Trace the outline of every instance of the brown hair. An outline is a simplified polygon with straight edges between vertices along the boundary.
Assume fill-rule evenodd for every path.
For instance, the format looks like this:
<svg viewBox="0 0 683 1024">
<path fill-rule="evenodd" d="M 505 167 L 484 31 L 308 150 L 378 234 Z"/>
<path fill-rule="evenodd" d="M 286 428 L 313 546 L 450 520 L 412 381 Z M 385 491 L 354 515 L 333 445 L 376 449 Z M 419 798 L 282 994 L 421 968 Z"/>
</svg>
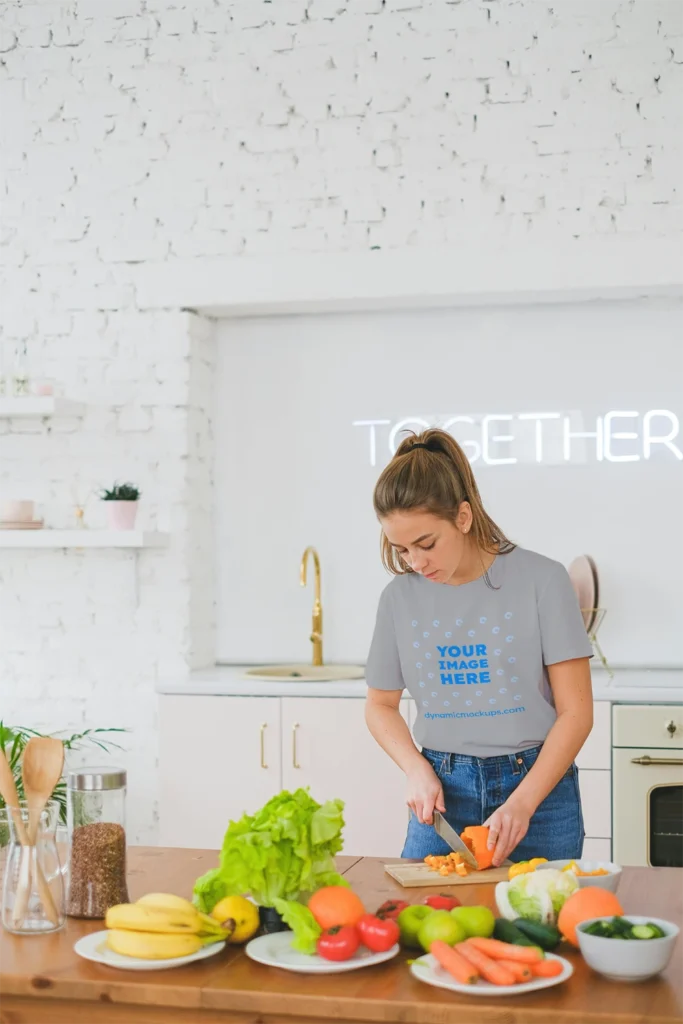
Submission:
<svg viewBox="0 0 683 1024">
<path fill-rule="evenodd" d="M 461 502 L 468 501 L 472 512 L 471 535 L 479 550 L 491 553 L 507 554 L 514 549 L 514 545 L 485 511 L 469 461 L 463 449 L 449 433 L 437 428 L 431 428 L 419 434 L 413 434 L 402 441 L 393 458 L 381 473 L 374 490 L 373 501 L 375 513 L 381 519 L 399 511 L 424 511 L 455 524 Z M 398 575 L 413 572 L 411 568 L 406 565 L 382 532 L 381 543 L 382 562 L 389 572 Z"/>
</svg>

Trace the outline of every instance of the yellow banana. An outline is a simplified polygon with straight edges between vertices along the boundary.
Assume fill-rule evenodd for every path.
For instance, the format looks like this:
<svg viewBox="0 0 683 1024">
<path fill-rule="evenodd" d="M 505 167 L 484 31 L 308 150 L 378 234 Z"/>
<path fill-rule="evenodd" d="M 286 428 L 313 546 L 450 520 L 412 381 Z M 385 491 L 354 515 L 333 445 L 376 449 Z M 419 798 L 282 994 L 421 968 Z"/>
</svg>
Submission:
<svg viewBox="0 0 683 1024">
<path fill-rule="evenodd" d="M 174 894 L 158 893 L 150 893 L 145 895 L 135 902 L 138 905 L 151 906 L 166 909 L 183 910 L 194 913 L 197 909 L 190 901 Z"/>
<path fill-rule="evenodd" d="M 190 912 L 184 909 L 167 909 L 136 904 L 121 904 L 108 909 L 106 916 L 106 926 L 110 928 L 159 933 L 198 934 L 201 926 L 201 921 L 196 911 Z"/>
<path fill-rule="evenodd" d="M 192 907 L 167 908 L 136 903 L 116 905 L 108 910 L 106 916 L 106 924 L 108 928 L 157 933 L 209 935 L 218 938 L 228 938 L 232 932 L 232 928 L 224 928 L 216 920 Z"/>
<path fill-rule="evenodd" d="M 191 934 L 167 934 L 111 929 L 107 936 L 107 945 L 112 951 L 125 956 L 147 959 L 166 959 L 186 956 L 196 953 L 205 945 L 219 940 L 212 937 L 206 938 Z"/>
<path fill-rule="evenodd" d="M 234 929 L 232 922 L 223 924 L 211 916 L 201 912 L 188 900 L 174 894 L 158 893 L 150 893 L 142 897 L 136 902 L 136 906 L 145 906 L 168 911 L 178 911 L 193 915 L 198 916 L 197 934 L 216 935 L 224 939 L 230 938 Z"/>
</svg>

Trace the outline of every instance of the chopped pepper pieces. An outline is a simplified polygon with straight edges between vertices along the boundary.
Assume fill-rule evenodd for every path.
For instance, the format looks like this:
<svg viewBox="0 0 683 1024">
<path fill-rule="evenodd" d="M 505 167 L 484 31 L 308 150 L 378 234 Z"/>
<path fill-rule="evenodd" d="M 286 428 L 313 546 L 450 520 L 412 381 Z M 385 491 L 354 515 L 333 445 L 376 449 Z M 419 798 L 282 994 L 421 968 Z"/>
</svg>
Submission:
<svg viewBox="0 0 683 1024">
<path fill-rule="evenodd" d="M 547 858 L 533 858 L 532 860 L 519 862 L 510 866 L 508 873 L 508 877 L 510 880 L 520 875 L 528 873 L 534 872 L 539 865 L 543 863 L 547 863 Z"/>
</svg>

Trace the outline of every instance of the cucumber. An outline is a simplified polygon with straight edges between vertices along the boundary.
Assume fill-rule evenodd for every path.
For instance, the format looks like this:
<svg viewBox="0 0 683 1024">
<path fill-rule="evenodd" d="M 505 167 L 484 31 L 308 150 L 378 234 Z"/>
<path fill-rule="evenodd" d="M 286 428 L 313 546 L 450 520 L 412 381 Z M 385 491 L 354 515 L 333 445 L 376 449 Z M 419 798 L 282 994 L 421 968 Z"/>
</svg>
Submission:
<svg viewBox="0 0 683 1024">
<path fill-rule="evenodd" d="M 639 925 L 634 925 L 631 930 L 631 933 L 635 939 L 646 940 L 662 937 L 662 932 L 657 926 L 645 924 L 641 924 Z"/>
<path fill-rule="evenodd" d="M 502 918 L 497 918 L 494 925 L 493 937 L 501 941 L 516 945 L 522 946 L 537 947 L 537 943 L 532 941 L 512 922 Z"/>
<path fill-rule="evenodd" d="M 518 929 L 534 944 L 541 947 L 545 951 L 553 951 L 559 944 L 561 940 L 561 933 L 553 926 L 521 918 L 518 918 L 513 922 L 514 926 Z"/>
</svg>

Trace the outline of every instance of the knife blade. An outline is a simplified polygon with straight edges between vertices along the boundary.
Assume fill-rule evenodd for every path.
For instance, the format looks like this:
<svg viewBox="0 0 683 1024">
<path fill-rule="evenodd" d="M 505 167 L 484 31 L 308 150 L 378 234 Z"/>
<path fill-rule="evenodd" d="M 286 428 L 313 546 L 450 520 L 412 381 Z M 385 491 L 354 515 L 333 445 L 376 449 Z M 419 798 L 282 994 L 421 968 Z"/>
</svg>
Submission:
<svg viewBox="0 0 683 1024">
<path fill-rule="evenodd" d="M 433 825 L 436 831 L 446 842 L 454 852 L 459 853 L 466 862 L 473 868 L 479 870 L 476 859 L 464 842 L 451 826 L 447 822 L 440 812 L 434 810 L 433 815 Z"/>
</svg>

